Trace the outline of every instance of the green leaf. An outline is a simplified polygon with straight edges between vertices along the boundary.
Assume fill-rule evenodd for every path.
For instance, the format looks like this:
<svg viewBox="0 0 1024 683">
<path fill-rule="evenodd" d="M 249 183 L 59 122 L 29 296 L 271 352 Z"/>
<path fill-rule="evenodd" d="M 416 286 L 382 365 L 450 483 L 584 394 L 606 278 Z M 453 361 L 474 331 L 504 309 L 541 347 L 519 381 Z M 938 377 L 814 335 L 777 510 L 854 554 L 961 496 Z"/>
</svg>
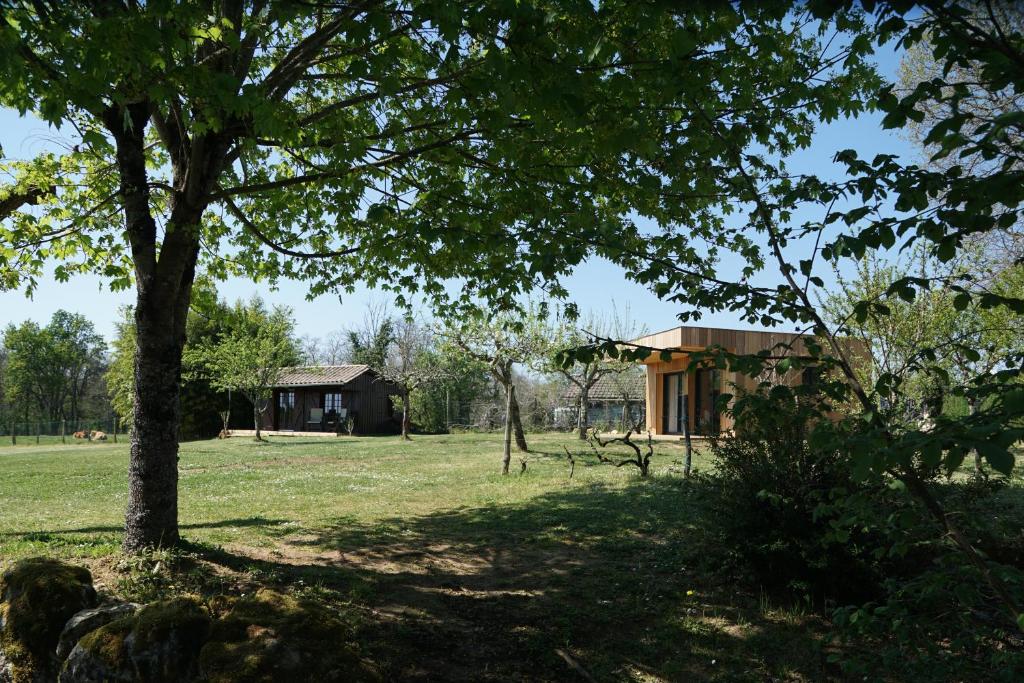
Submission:
<svg viewBox="0 0 1024 683">
<path fill-rule="evenodd" d="M 1013 469 L 1015 463 L 1015 459 L 1012 453 L 1007 449 L 989 441 L 981 441 L 976 446 L 977 450 L 988 463 L 997 471 L 1005 475 L 1009 476 Z"/>
</svg>

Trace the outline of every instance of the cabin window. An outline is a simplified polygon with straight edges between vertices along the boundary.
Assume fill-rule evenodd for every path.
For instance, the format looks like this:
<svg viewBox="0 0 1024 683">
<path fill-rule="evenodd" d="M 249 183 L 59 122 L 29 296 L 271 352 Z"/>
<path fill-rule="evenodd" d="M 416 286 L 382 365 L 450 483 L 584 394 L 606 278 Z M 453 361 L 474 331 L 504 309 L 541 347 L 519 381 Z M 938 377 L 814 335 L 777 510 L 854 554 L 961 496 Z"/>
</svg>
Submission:
<svg viewBox="0 0 1024 683">
<path fill-rule="evenodd" d="M 343 395 L 340 393 L 325 393 L 323 396 L 323 408 L 325 417 L 331 418 L 333 420 L 337 419 L 343 407 Z"/>
<path fill-rule="evenodd" d="M 278 407 L 281 408 L 293 408 L 295 404 L 295 391 L 283 391 L 279 392 Z"/>
</svg>

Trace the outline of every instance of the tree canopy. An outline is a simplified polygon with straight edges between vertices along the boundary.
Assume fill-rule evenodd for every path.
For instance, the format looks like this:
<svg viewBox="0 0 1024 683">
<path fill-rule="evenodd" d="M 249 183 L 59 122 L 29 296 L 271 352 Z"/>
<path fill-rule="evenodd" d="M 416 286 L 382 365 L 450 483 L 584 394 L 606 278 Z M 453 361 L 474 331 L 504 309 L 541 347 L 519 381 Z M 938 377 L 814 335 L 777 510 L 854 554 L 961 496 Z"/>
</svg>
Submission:
<svg viewBox="0 0 1024 683">
<path fill-rule="evenodd" d="M 101 383 L 106 363 L 106 344 L 91 322 L 81 315 L 58 310 L 47 325 L 41 327 L 30 320 L 18 326 L 11 324 L 4 330 L 2 340 L 6 358 L 3 386 L 12 416 L 25 420 L 31 418 L 51 421 L 66 420 L 76 423 L 82 416 L 90 391 L 94 391 Z"/>
<path fill-rule="evenodd" d="M 721 250 L 732 249 L 757 264 L 763 259 L 756 240 L 725 222 L 749 175 L 728 170 L 737 154 L 747 153 L 760 174 L 778 173 L 782 156 L 809 144 L 815 123 L 859 111 L 876 80 L 863 58 L 872 45 L 865 34 L 833 41 L 832 33 L 859 30 L 857 12 L 838 12 L 821 22 L 807 10 L 754 2 L 683 8 L 670 4 L 652 7 L 623 0 L 570 4 L 543 1 L 475 4 L 391 1 L 363 6 L 284 2 L 182 4 L 164 0 L 143 4 L 38 2 L 6 8 L 0 35 L 0 103 L 58 125 L 67 145 L 2 165 L 10 180 L 2 190 L 8 216 L 0 233 L 0 283 L 30 289 L 51 260 L 58 280 L 79 272 L 100 273 L 116 288 L 135 286 L 138 360 L 126 548 L 176 542 L 178 389 L 188 307 L 197 269 L 262 279 L 303 278 L 313 294 L 363 281 L 406 295 L 416 290 L 444 300 L 451 278 L 503 309 L 524 290 L 544 283 L 554 294 L 565 293 L 556 280 L 591 253 L 608 257 L 664 298 L 682 301 L 681 289 L 702 293 Z M 739 305 L 748 290 L 721 283 L 721 289 L 693 300 Z M 749 305 L 773 321 L 775 290 L 758 290 Z M 653 232 L 633 222 L 638 215 L 665 226 Z"/>
</svg>

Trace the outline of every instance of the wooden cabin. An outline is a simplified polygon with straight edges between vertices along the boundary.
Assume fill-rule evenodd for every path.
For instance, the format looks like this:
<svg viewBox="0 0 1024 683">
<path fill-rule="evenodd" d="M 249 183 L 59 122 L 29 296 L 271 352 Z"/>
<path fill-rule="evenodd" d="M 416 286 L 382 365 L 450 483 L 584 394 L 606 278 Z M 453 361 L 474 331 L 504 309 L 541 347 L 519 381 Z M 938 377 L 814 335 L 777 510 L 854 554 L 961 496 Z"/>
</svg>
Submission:
<svg viewBox="0 0 1024 683">
<path fill-rule="evenodd" d="M 763 350 L 771 350 L 780 355 L 788 353 L 804 354 L 802 339 L 807 336 L 794 333 L 749 331 L 693 326 L 682 326 L 635 339 L 632 343 L 658 350 L 642 361 L 646 367 L 646 424 L 654 435 L 683 435 L 687 419 L 692 436 L 711 436 L 732 428 L 732 418 L 717 408 L 719 394 L 752 389 L 757 385 L 758 379 L 709 367 L 688 371 L 692 352 L 704 351 L 710 346 L 718 346 L 736 354 L 753 354 Z M 810 381 L 813 373 L 793 373 L 779 380 L 787 383 Z M 673 349 L 671 360 L 662 361 L 659 350 Z"/>
<path fill-rule="evenodd" d="M 269 431 L 319 432 L 337 433 L 346 431 L 346 421 L 350 416 L 354 421 L 355 432 L 365 434 L 393 431 L 397 419 L 391 397 L 400 393 L 398 386 L 383 380 L 368 365 L 332 365 L 328 366 L 305 366 L 284 368 L 274 386 L 270 407 L 263 413 L 262 428 Z"/>
<path fill-rule="evenodd" d="M 630 373 L 608 374 L 599 378 L 589 390 L 587 406 L 580 406 L 580 389 L 574 384 L 569 384 L 562 398 L 563 403 L 572 407 L 572 423 L 564 426 L 571 427 L 576 424 L 576 411 L 585 408 L 589 426 L 605 429 L 622 429 L 639 423 L 642 427 L 645 414 L 645 376 L 639 373 Z"/>
</svg>

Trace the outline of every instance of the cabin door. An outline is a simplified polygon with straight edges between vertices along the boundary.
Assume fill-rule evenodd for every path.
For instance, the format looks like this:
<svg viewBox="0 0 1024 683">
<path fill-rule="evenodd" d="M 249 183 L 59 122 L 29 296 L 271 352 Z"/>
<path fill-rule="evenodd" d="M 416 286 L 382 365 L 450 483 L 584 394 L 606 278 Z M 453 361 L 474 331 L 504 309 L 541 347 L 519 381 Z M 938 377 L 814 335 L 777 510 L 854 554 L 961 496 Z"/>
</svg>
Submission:
<svg viewBox="0 0 1024 683">
<path fill-rule="evenodd" d="M 275 429 L 278 430 L 290 430 L 294 429 L 295 402 L 296 396 L 295 391 L 282 391 L 278 393 L 278 400 Z"/>
<path fill-rule="evenodd" d="M 688 407 L 687 398 L 687 378 L 684 372 L 663 375 L 663 400 L 662 431 L 667 434 L 674 433 L 684 433 Z"/>
</svg>

